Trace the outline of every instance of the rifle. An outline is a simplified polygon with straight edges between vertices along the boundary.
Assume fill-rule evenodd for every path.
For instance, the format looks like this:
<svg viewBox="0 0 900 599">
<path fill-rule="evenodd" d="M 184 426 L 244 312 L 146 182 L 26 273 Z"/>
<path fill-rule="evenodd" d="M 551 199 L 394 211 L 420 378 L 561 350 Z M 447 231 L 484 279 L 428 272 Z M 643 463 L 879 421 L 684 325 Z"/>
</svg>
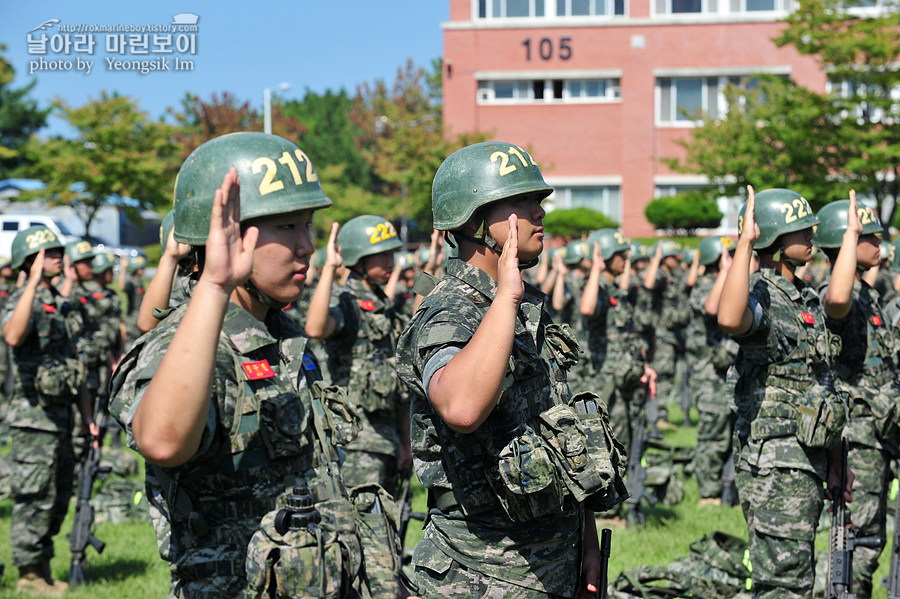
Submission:
<svg viewBox="0 0 900 599">
<path fill-rule="evenodd" d="M 645 500 L 652 506 L 657 502 L 657 498 L 645 489 L 646 470 L 643 465 L 643 457 L 647 446 L 649 433 L 647 426 L 645 413 L 641 412 L 633 431 L 631 441 L 626 472 L 627 485 L 630 495 L 625 501 L 628 506 L 627 517 L 628 526 L 637 525 L 641 526 L 645 524 L 646 519 L 641 500 Z"/>
<path fill-rule="evenodd" d="M 680 404 L 683 414 L 683 419 L 682 426 L 690 426 L 691 422 L 690 417 L 690 409 L 692 402 L 690 380 L 690 365 L 688 362 L 688 355 L 685 347 L 681 362 L 680 400 Z"/>
<path fill-rule="evenodd" d="M 69 578 L 69 587 L 74 587 L 85 581 L 84 566 L 86 558 L 86 550 L 88 545 L 94 547 L 98 554 L 102 553 L 105 547 L 105 543 L 93 535 L 91 528 L 94 522 L 94 510 L 90 503 L 93 486 L 96 479 L 103 480 L 112 468 L 105 466 L 100 466 L 101 451 L 100 446 L 100 438 L 89 434 L 88 445 L 78 467 L 78 491 L 76 508 L 72 531 L 67 535 L 70 545 L 70 550 L 72 555 Z"/>
<path fill-rule="evenodd" d="M 736 504 L 737 498 L 735 495 L 735 487 L 734 483 L 735 475 L 735 463 L 734 448 L 729 446 L 728 456 L 722 470 L 721 479 L 722 488 L 721 499 L 722 506 L 732 506 Z"/>
<path fill-rule="evenodd" d="M 843 498 L 847 480 L 847 457 L 849 446 L 848 438 L 844 437 L 842 442 L 841 479 L 840 487 L 831 489 L 833 503 L 829 550 L 828 571 L 825 591 L 826 599 L 856 599 L 856 595 L 851 591 L 852 575 L 852 559 L 854 550 L 858 546 L 869 547 L 877 547 L 881 545 L 881 539 L 877 537 L 867 537 L 857 538 L 851 522 L 850 513 Z"/>
<path fill-rule="evenodd" d="M 900 492 L 898 492 L 896 499 L 894 519 L 893 544 L 892 549 L 889 574 L 885 576 L 882 582 L 882 586 L 887 589 L 887 593 L 888 599 L 900 599 Z"/>
<path fill-rule="evenodd" d="M 608 563 L 611 552 L 611 537 L 612 531 L 608 527 L 601 530 L 600 548 L 601 568 L 600 578 L 598 583 L 599 599 L 607 599 L 608 595 L 607 591 L 608 581 Z"/>
</svg>

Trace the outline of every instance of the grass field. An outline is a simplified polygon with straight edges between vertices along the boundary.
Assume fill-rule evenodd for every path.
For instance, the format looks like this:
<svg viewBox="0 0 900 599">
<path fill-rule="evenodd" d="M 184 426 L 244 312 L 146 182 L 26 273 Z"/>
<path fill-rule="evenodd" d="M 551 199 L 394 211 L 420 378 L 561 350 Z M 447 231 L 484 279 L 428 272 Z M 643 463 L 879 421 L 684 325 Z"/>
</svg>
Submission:
<svg viewBox="0 0 900 599">
<path fill-rule="evenodd" d="M 740 508 L 699 507 L 697 487 L 693 479 L 687 478 L 685 499 L 677 505 L 667 507 L 660 505 L 647 509 L 647 525 L 642 528 L 613 528 L 612 553 L 609 564 L 610 582 L 624 569 L 645 564 L 666 564 L 688 555 L 690 543 L 707 533 L 718 530 L 742 537 L 746 537 L 746 526 Z M 158 556 L 154 532 L 148 523 L 127 523 L 115 525 L 100 524 L 95 527 L 95 535 L 106 543 L 105 551 L 99 555 L 89 548 L 86 569 L 87 583 L 66 595 L 73 598 L 145 599 L 165 597 L 168 589 L 168 570 Z M 0 586 L 0 599 L 21 596 L 14 593 L 17 570 L 10 566 L 10 548 L 9 543 L 11 500 L 0 501 L 0 553 L 0 562 L 8 565 Z M 54 576 L 63 580 L 67 579 L 71 557 L 65 535 L 71 527 L 74 499 L 69 515 L 56 541 L 56 556 L 51 564 Z M 666 441 L 673 446 L 691 446 L 694 442 L 697 428 L 689 426 L 666 432 Z M 882 577 L 888 573 L 890 541 L 875 577 L 875 599 L 886 599 L 886 592 L 880 585 Z M 422 534 L 420 527 L 412 521 L 407 536 L 407 546 L 414 546 Z M 425 497 L 422 488 L 418 486 L 413 506 L 416 511 L 424 511 Z M 828 543 L 827 531 L 822 531 L 817 537 L 817 549 L 826 551 Z M 673 422 L 678 423 L 681 412 L 677 406 L 670 406 Z M 609 522 L 601 521 L 599 527 L 608 526 Z"/>
</svg>

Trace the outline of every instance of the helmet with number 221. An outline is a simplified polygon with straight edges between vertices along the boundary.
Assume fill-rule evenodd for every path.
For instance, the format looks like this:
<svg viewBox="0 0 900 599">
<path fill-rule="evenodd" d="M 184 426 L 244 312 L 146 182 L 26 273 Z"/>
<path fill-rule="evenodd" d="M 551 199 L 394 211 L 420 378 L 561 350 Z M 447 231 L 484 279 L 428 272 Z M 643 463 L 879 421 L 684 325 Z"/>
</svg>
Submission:
<svg viewBox="0 0 900 599">
<path fill-rule="evenodd" d="M 756 251 L 769 248 L 777 238 L 787 233 L 799 231 L 816 226 L 819 222 L 806 199 L 798 193 L 788 189 L 778 188 L 772 188 L 755 194 L 755 205 L 754 216 L 759 229 L 760 235 L 753 247 Z M 746 203 L 740 208 L 739 219 L 739 234 L 743 229 L 743 220 Z"/>
</svg>

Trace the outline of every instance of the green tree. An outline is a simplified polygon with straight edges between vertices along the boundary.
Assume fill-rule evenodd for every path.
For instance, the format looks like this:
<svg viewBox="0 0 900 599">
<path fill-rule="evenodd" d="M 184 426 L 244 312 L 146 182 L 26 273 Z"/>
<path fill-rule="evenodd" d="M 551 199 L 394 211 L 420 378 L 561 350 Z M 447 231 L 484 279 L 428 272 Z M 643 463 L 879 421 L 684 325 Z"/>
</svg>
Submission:
<svg viewBox="0 0 900 599">
<path fill-rule="evenodd" d="M 11 85 L 15 77 L 15 71 L 11 64 L 0 54 L 0 179 L 22 175 L 29 164 L 23 151 L 23 147 L 33 133 L 45 126 L 50 109 L 39 109 L 35 100 L 27 97 L 38 81 L 34 80 L 22 88 L 13 88 Z M 8 47 L 4 44 L 0 44 L 0 53 L 4 52 Z"/>
<path fill-rule="evenodd" d="M 543 224 L 545 231 L 550 235 L 569 238 L 579 238 L 590 231 L 605 228 L 618 228 L 619 224 L 602 213 L 585 207 L 580 207 L 569 209 L 557 209 L 546 214 Z"/>
<path fill-rule="evenodd" d="M 77 109 L 57 98 L 53 108 L 77 131 L 77 137 L 73 139 L 56 136 L 44 141 L 32 138 L 26 146 L 27 156 L 34 162 L 33 173 L 47 185 L 43 191 L 20 195 L 21 199 L 43 198 L 49 205 L 67 205 L 72 207 L 88 231 L 98 209 L 122 198 L 132 198 L 135 202 L 119 202 L 130 218 L 137 222 L 142 208 L 163 207 L 171 205 L 172 182 L 179 162 L 173 127 L 161 121 L 152 121 L 130 97 L 104 92 Z"/>
<path fill-rule="evenodd" d="M 798 0 L 797 10 L 788 17 L 786 27 L 774 42 L 779 45 L 793 45 L 800 53 L 815 56 L 841 93 L 818 94 L 786 78 L 757 74 L 753 84 L 729 85 L 725 92 L 727 114 L 718 120 L 701 113 L 692 115 L 703 123 L 680 143 L 686 150 L 684 159 L 664 159 L 674 170 L 707 174 L 712 185 L 727 195 L 736 195 L 748 183 L 759 189 L 786 186 L 805 195 L 815 209 L 833 200 L 846 197 L 852 187 L 859 195 L 873 197 L 889 223 L 894 213 L 900 185 L 900 131 L 896 125 L 900 119 L 900 104 L 890 98 L 900 90 L 900 12 L 895 4 L 875 16 L 858 16 L 843 10 L 850 3 L 833 0 Z"/>
<path fill-rule="evenodd" d="M 645 209 L 645 216 L 656 228 L 666 231 L 666 235 L 683 236 L 691 236 L 695 234 L 697 229 L 718 227 L 723 216 L 715 200 L 701 191 L 692 190 L 680 193 L 675 196 L 655 199 L 648 204 Z"/>
<path fill-rule="evenodd" d="M 408 61 L 404 68 L 398 68 L 396 81 L 390 88 L 381 80 L 360 85 L 354 100 L 353 120 L 362 132 L 358 140 L 367 162 L 373 166 L 376 178 L 373 182 L 372 192 L 393 199 L 384 215 L 390 218 L 415 222 L 415 230 L 410 230 L 410 238 L 427 239 L 432 227 L 431 200 L 431 185 L 436 171 L 446 157 L 460 147 L 486 139 L 480 132 L 445 137 L 440 106 L 435 99 L 440 97 L 441 73 L 441 61 L 435 60 L 430 73 Z"/>
</svg>

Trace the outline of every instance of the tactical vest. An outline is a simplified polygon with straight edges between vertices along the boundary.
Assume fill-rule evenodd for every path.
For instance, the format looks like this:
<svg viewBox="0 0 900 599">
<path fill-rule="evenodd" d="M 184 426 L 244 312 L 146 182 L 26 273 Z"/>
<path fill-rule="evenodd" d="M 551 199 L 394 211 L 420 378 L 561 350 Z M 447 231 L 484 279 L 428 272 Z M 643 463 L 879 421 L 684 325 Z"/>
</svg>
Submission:
<svg viewBox="0 0 900 599">
<path fill-rule="evenodd" d="M 362 283 L 351 275 L 347 285 L 350 293 L 342 293 L 339 300 L 343 313 L 351 318 L 344 324 L 347 331 L 357 331 L 347 358 L 347 346 L 338 347 L 338 343 L 326 343 L 330 354 L 330 369 L 336 384 L 347 386 L 353 398 L 366 413 L 382 410 L 394 410 L 398 402 L 399 389 L 394 356 L 396 341 L 402 329 L 402 321 L 391 303 L 379 289 L 372 290 L 380 302 L 360 299 L 363 288 Z"/>
<path fill-rule="evenodd" d="M 252 360 L 242 355 L 223 332 L 217 354 L 217 369 L 230 362 L 242 390 L 227 395 L 238 399 L 235 405 L 216 405 L 221 423 L 230 429 L 217 439 L 229 445 L 211 449 L 212 460 L 170 470 L 147 463 L 149 481 L 157 480 L 160 497 L 150 496 L 151 505 L 169 528 L 168 537 L 174 542 L 160 544 L 160 553 L 182 582 L 215 577 L 247 577 L 250 584 L 269 585 L 269 572 L 247 562 L 261 554 L 250 545 L 264 515 L 283 507 L 286 494 L 298 477 L 305 479 L 315 499 L 315 507 L 321 515 L 321 528 L 342 558 L 335 573 L 331 564 L 327 578 L 353 580 L 360 570 L 362 555 L 355 525 L 357 513 L 339 476 L 339 455 L 334 443 L 353 439 L 359 417 L 341 389 L 325 386 L 320 380 L 316 362 L 305 350 L 305 339 L 299 336 L 280 341 L 264 360 Z M 113 381 L 113 397 L 121 389 L 144 347 L 147 336 L 138 341 L 119 366 Z M 189 556 L 203 552 L 214 555 L 218 546 L 242 548 L 247 558 L 191 560 Z M 226 396 L 223 377 L 216 376 L 214 395 Z M 183 316 L 187 304 L 177 308 L 174 317 Z M 282 356 L 303 356 L 290 362 Z"/>
<path fill-rule="evenodd" d="M 614 438 L 609 428 L 605 406 L 594 394 L 580 394 L 570 399 L 565 371 L 577 361 L 577 342 L 567 326 L 549 324 L 547 314 L 533 304 L 523 303 L 519 310 L 527 312 L 517 322 L 513 347 L 503 384 L 501 400 L 475 432 L 466 435 L 453 430 L 431 408 L 424 417 L 424 445 L 441 449 L 435 463 L 423 465 L 419 472 L 432 494 L 430 499 L 443 513 L 458 508 L 468 517 L 476 516 L 486 519 L 504 516 L 514 522 L 528 522 L 541 517 L 561 514 L 576 502 L 584 502 L 587 508 L 603 511 L 624 500 L 628 495 L 622 480 L 625 465 L 624 448 Z M 440 302 L 422 305 L 415 319 L 429 320 L 441 307 Z M 537 348 L 529 329 L 536 326 L 540 344 Z M 488 305 L 472 305 L 483 317 Z M 442 480 L 447 480 L 450 488 L 436 486 Z M 439 284 L 433 291 L 437 296 L 443 292 Z M 430 459 L 417 455 L 417 461 Z"/>
<path fill-rule="evenodd" d="M 840 346 L 838 338 L 830 334 L 824 324 L 824 314 L 815 298 L 811 296 L 791 307 L 798 328 L 784 327 L 785 335 L 780 338 L 778 351 L 769 351 L 766 355 L 778 361 L 764 364 L 749 364 L 743 353 L 739 354 L 742 364 L 736 365 L 740 374 L 735 393 L 740 415 L 749 419 L 750 434 L 758 440 L 794 435 L 804 447 L 815 448 L 831 447 L 839 440 L 848 414 L 843 394 L 835 392 L 830 372 L 831 357 L 837 355 Z M 785 294 L 775 283 L 768 279 L 767 288 L 770 294 Z M 792 331 L 799 331 L 795 340 L 789 336 Z M 747 425 L 739 420 L 738 428 Z"/>
</svg>

